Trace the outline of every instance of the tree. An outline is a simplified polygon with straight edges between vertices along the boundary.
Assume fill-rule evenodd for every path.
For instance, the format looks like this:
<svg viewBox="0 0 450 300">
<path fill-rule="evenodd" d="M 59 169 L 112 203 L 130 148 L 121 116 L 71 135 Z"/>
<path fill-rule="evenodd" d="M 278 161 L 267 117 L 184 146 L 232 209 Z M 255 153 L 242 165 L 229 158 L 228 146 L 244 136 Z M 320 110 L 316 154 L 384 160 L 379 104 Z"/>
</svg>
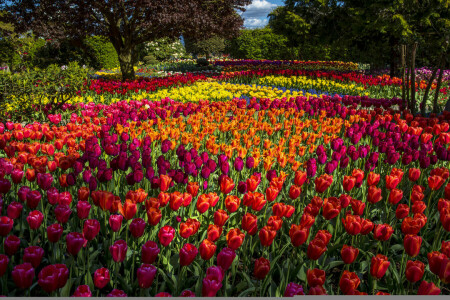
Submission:
<svg viewBox="0 0 450 300">
<path fill-rule="evenodd" d="M 252 0 L 212 0 L 208 1 L 198 0 L 100 0 L 96 1 L 82 0 L 12 0 L 4 3 L 1 8 L 8 12 L 9 20 L 14 23 L 16 29 L 23 32 L 31 29 L 40 36 L 61 40 L 67 38 L 83 38 L 89 35 L 99 35 L 108 37 L 117 52 L 123 79 L 134 79 L 134 65 L 136 64 L 138 54 L 135 48 L 142 43 L 164 37 L 173 38 L 182 35 L 188 38 L 193 37 L 205 39 L 213 35 L 223 36 L 227 38 L 235 36 L 243 25 L 243 21 L 236 10 L 244 11 L 244 6 L 250 4 Z"/>
<path fill-rule="evenodd" d="M 204 40 L 194 41 L 196 40 L 185 39 L 186 51 L 194 54 L 195 55 L 201 54 L 205 54 L 208 60 L 210 54 L 222 54 L 225 49 L 225 39 L 217 36 L 214 36 Z"/>
<path fill-rule="evenodd" d="M 287 59 L 289 55 L 286 45 L 287 39 L 284 35 L 275 34 L 270 28 L 266 27 L 265 28 L 253 29 L 244 29 L 237 38 L 230 40 L 225 51 L 235 58 L 256 59 Z"/>
</svg>

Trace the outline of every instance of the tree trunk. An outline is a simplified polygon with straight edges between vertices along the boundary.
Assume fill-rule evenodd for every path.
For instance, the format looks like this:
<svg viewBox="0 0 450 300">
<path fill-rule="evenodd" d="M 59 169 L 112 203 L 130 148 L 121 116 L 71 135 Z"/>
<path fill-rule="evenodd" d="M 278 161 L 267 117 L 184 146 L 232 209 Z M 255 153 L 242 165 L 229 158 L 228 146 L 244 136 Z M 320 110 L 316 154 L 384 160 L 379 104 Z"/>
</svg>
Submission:
<svg viewBox="0 0 450 300">
<path fill-rule="evenodd" d="M 406 45 L 401 45 L 401 57 L 402 75 L 402 100 L 403 104 L 407 107 L 406 96 L 406 55 Z"/>
<path fill-rule="evenodd" d="M 416 42 L 413 46 L 411 56 L 411 68 L 410 72 L 411 80 L 411 102 L 412 114 L 414 115 L 416 111 L 416 103 L 415 96 L 416 92 L 415 81 L 415 58 L 417 46 L 417 44 Z"/>
<path fill-rule="evenodd" d="M 444 71 L 443 67 L 442 66 L 445 64 L 441 64 L 440 68 L 441 67 L 438 79 L 434 97 L 433 106 L 433 111 L 434 113 L 438 113 L 439 112 L 438 107 L 438 97 Z"/>
<path fill-rule="evenodd" d="M 125 47 L 121 49 L 120 48 L 120 53 L 118 50 L 118 56 L 120 67 L 120 68 L 122 75 L 122 80 L 124 81 L 129 79 L 130 80 L 134 80 L 135 78 L 134 66 L 135 60 L 135 54 L 133 50 L 133 47 Z"/>
<path fill-rule="evenodd" d="M 436 77 L 437 71 L 439 67 L 439 64 L 437 65 L 433 71 L 432 75 L 429 80 L 423 97 L 422 102 L 420 106 L 421 110 L 421 114 L 424 116 L 426 112 L 426 103 L 428 96 L 430 90 L 433 82 Z"/>
</svg>

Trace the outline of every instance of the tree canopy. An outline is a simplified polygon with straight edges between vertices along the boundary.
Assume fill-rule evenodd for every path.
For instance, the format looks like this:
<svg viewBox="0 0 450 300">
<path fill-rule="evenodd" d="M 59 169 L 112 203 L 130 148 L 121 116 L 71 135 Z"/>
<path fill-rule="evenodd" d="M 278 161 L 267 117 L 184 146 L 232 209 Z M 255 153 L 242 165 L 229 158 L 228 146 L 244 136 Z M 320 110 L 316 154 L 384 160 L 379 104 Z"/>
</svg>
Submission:
<svg viewBox="0 0 450 300">
<path fill-rule="evenodd" d="M 123 79 L 129 79 L 134 78 L 134 66 L 137 59 L 136 46 L 148 41 L 164 37 L 174 38 L 182 35 L 188 38 L 205 39 L 213 35 L 229 38 L 235 36 L 243 25 L 243 21 L 236 10 L 244 11 L 244 6 L 250 4 L 252 0 L 212 0 L 208 1 L 198 0 L 101 0 L 97 1 L 81 0 L 14 0 L 6 2 L 4 0 L 1 8 L 9 13 L 1 18 L 13 23 L 17 31 L 22 32 L 32 30 L 36 35 L 56 40 L 83 38 L 89 35 L 98 35 L 108 37 L 118 54 Z"/>
</svg>

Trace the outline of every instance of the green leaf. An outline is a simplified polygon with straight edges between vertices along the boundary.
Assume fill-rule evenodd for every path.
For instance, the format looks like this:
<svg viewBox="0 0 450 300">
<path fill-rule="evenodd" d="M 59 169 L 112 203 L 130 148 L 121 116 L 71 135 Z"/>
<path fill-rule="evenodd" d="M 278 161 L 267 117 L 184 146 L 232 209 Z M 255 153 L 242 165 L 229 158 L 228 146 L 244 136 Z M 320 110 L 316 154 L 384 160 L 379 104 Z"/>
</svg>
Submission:
<svg viewBox="0 0 450 300">
<path fill-rule="evenodd" d="M 255 291 L 257 289 L 254 287 L 252 287 L 244 291 L 240 294 L 239 293 L 238 297 L 244 297 L 251 293 Z"/>
</svg>

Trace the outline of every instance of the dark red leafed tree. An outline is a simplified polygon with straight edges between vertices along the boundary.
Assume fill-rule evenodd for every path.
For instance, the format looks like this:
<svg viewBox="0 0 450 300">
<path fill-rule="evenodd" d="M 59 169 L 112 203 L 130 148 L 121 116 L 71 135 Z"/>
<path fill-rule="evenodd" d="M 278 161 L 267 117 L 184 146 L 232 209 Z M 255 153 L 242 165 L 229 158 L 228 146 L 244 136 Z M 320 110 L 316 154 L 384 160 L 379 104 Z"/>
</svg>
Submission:
<svg viewBox="0 0 450 300">
<path fill-rule="evenodd" d="M 82 38 L 92 34 L 105 36 L 109 38 L 118 54 L 123 79 L 134 79 L 134 66 L 137 60 L 136 45 L 162 37 L 178 37 L 182 35 L 188 38 L 203 39 L 216 35 L 227 38 L 235 36 L 244 23 L 237 11 L 244 11 L 244 6 L 250 4 L 252 0 L 93 0 L 16 0 L 8 1 L 0 0 L 2 10 L 9 12 L 6 16 L 14 23 L 16 31 L 23 32 L 31 30 L 39 36 L 56 40 L 68 38 Z"/>
</svg>

